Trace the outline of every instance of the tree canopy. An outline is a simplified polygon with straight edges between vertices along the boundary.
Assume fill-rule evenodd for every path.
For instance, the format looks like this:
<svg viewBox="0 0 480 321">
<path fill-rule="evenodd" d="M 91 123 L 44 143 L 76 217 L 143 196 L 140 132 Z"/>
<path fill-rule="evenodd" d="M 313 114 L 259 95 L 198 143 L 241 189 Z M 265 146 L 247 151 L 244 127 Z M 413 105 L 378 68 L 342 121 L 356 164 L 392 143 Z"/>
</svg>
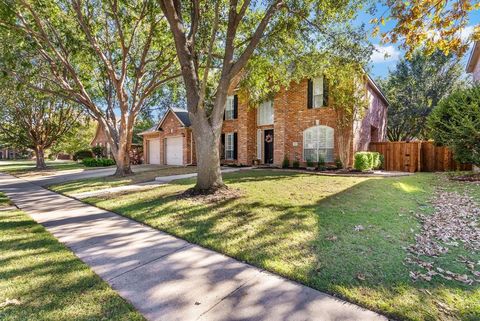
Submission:
<svg viewBox="0 0 480 321">
<path fill-rule="evenodd" d="M 416 50 L 410 60 L 402 59 L 398 62 L 395 69 L 389 73 L 386 79 L 379 81 L 390 103 L 388 111 L 388 126 L 387 131 L 388 139 L 392 141 L 404 141 L 414 139 L 430 139 L 426 123 L 428 116 L 442 98 L 446 97 L 455 89 L 465 85 L 463 78 L 463 69 L 458 57 L 452 54 L 446 55 L 439 50 L 429 56 L 425 55 L 421 50 Z"/>
</svg>

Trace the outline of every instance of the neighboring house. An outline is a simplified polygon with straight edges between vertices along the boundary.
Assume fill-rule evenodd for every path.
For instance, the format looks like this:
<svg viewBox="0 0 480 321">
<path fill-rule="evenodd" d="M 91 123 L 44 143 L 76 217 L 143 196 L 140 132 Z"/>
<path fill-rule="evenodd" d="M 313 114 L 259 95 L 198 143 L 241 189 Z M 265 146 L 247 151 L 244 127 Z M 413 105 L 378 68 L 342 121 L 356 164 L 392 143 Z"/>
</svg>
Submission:
<svg viewBox="0 0 480 321">
<path fill-rule="evenodd" d="M 292 83 L 290 87 L 277 93 L 271 101 L 266 101 L 256 108 L 249 107 L 248 99 L 238 90 L 234 90 L 228 98 L 225 112 L 220 149 L 222 164 L 251 165 L 256 161 L 261 164 L 271 164 L 279 167 L 285 158 L 289 159 L 291 164 L 296 159 L 304 165 L 307 159 L 317 160 L 321 154 L 327 163 L 332 163 L 338 155 L 338 142 L 336 135 L 336 112 L 329 107 L 328 90 L 325 80 L 321 77 L 315 79 Z M 194 143 L 187 110 L 169 109 L 158 125 L 143 133 L 146 162 L 154 164 L 186 165 L 195 163 Z M 369 100 L 369 107 L 361 121 L 357 121 L 352 127 L 352 152 L 367 150 L 371 141 L 385 141 L 388 101 L 371 78 L 367 76 L 367 92 Z"/>
<path fill-rule="evenodd" d="M 112 158 L 111 147 L 103 127 L 99 122 L 97 126 L 96 132 L 94 137 L 90 144 L 92 147 L 99 146 L 104 147 L 105 153 L 108 158 Z"/>
<path fill-rule="evenodd" d="M 139 134 L 143 136 L 144 161 L 148 164 L 171 165 L 187 165 L 195 163 L 195 157 L 192 132 L 190 126 L 190 122 L 187 110 L 170 108 L 164 115 L 160 122 L 155 126 Z"/>
<path fill-rule="evenodd" d="M 479 41 L 475 42 L 475 43 L 470 55 L 467 65 L 466 70 L 467 73 L 471 73 L 474 81 L 479 83 L 480 79 L 480 62 L 479 64 L 480 56 L 480 43 Z"/>
<path fill-rule="evenodd" d="M 0 147 L 0 159 L 16 159 L 17 157 L 17 152 L 15 149 Z"/>
</svg>

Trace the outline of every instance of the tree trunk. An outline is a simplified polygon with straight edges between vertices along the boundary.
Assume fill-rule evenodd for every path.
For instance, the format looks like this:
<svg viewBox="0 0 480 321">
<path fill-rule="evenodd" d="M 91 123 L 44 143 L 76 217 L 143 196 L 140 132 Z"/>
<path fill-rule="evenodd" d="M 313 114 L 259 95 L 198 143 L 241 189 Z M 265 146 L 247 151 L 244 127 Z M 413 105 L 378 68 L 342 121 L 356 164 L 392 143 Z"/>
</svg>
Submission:
<svg viewBox="0 0 480 321">
<path fill-rule="evenodd" d="M 36 169 L 43 170 L 47 168 L 45 161 L 44 154 L 44 150 L 43 146 L 37 146 L 34 151 L 35 151 L 36 161 Z"/>
<path fill-rule="evenodd" d="M 116 171 L 114 175 L 118 177 L 122 177 L 133 174 L 130 163 L 130 158 L 126 146 L 124 146 L 124 147 L 120 149 L 115 153 L 113 153 L 114 155 L 115 160 L 116 164 Z"/>
<path fill-rule="evenodd" d="M 351 161 L 351 138 L 350 131 L 345 129 L 339 128 L 338 130 L 337 128 L 338 136 L 338 151 L 339 155 L 338 155 L 345 169 L 349 168 L 352 166 Z"/>
<path fill-rule="evenodd" d="M 216 128 L 214 127 L 206 121 L 197 121 L 192 121 L 192 127 L 195 141 L 198 175 L 194 190 L 199 193 L 206 194 L 214 192 L 217 190 L 225 187 L 222 177 L 220 165 L 219 145 L 220 145 L 221 126 Z"/>
</svg>

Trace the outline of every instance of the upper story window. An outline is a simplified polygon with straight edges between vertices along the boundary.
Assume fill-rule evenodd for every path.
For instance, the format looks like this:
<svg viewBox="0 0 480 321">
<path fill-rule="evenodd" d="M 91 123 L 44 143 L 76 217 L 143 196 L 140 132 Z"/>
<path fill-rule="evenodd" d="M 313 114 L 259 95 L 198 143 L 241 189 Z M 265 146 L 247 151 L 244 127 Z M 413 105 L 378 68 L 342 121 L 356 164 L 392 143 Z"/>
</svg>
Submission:
<svg viewBox="0 0 480 321">
<path fill-rule="evenodd" d="M 238 100 L 237 95 L 232 95 L 234 96 L 227 96 L 225 112 L 225 115 L 224 119 L 227 120 L 237 119 L 238 115 Z"/>
<path fill-rule="evenodd" d="M 308 97 L 307 108 L 317 108 L 324 107 L 328 106 L 328 83 L 325 77 L 323 76 L 312 79 L 308 80 Z"/>
<path fill-rule="evenodd" d="M 273 102 L 271 101 L 266 101 L 262 103 L 261 103 L 257 111 L 257 119 L 258 125 L 269 125 L 273 124 L 274 120 L 274 115 Z"/>
</svg>

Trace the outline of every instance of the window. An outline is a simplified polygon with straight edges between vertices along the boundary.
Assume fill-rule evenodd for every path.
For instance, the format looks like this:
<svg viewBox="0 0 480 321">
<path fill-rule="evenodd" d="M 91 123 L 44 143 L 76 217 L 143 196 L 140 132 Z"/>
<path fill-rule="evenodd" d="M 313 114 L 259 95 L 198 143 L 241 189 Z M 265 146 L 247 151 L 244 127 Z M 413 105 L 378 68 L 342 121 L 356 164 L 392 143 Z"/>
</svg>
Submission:
<svg viewBox="0 0 480 321">
<path fill-rule="evenodd" d="M 274 120 L 274 114 L 273 105 L 272 101 L 267 101 L 260 104 L 260 105 L 258 109 L 257 114 L 258 125 L 268 125 L 273 124 Z"/>
<path fill-rule="evenodd" d="M 226 133 L 225 136 L 225 159 L 228 160 L 233 160 L 234 158 L 234 133 Z"/>
<path fill-rule="evenodd" d="M 315 78 L 312 80 L 313 84 L 313 108 L 319 108 L 323 106 L 323 77 L 317 77 L 319 78 Z"/>
<path fill-rule="evenodd" d="M 230 120 L 235 118 L 234 111 L 234 96 L 228 96 L 227 99 L 226 103 L 225 116 L 225 120 Z"/>
<path fill-rule="evenodd" d="M 322 156 L 326 163 L 327 162 L 334 162 L 334 132 L 333 128 L 326 126 L 315 126 L 309 128 L 304 131 L 303 143 L 304 161 L 310 160 L 317 163 Z"/>
</svg>

